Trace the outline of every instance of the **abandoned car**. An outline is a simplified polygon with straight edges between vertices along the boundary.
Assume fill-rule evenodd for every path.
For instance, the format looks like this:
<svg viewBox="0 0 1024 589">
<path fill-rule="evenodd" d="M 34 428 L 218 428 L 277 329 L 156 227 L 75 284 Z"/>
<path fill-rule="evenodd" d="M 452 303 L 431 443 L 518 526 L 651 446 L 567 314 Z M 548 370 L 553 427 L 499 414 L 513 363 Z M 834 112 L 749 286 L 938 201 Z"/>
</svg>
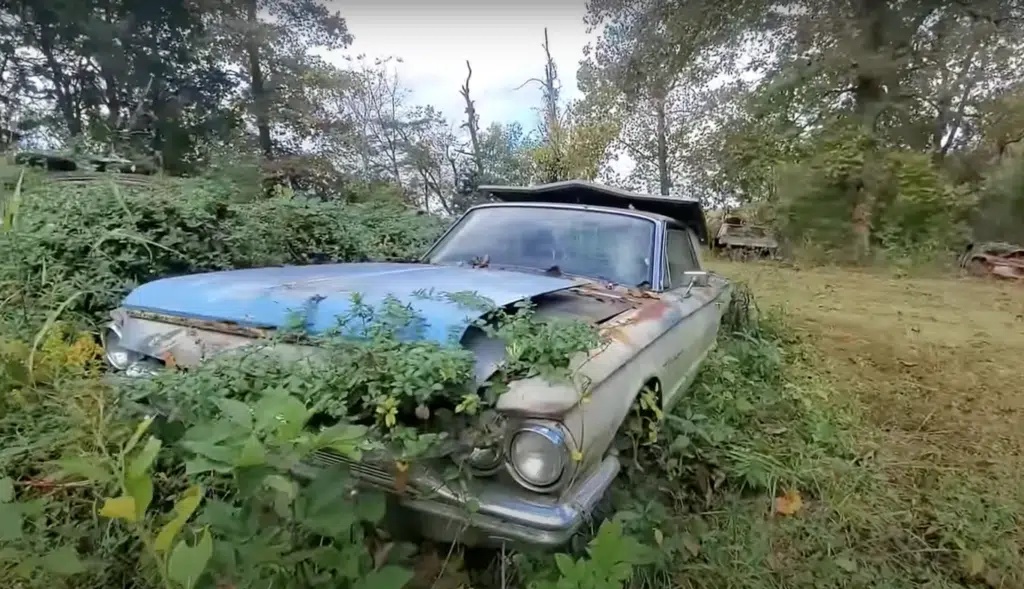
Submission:
<svg viewBox="0 0 1024 589">
<path fill-rule="evenodd" d="M 989 276 L 999 278 L 1019 281 L 1024 280 L 1024 248 L 1012 244 L 1000 242 L 990 242 L 980 244 L 970 243 L 959 259 L 959 265 L 966 270 L 968 274 L 981 277 Z"/>
<path fill-rule="evenodd" d="M 752 256 L 763 257 L 774 257 L 778 248 L 778 243 L 766 227 L 750 224 L 740 216 L 730 215 L 725 217 L 716 234 L 713 245 L 716 250 L 724 250 L 731 258 L 739 258 Z"/>
<path fill-rule="evenodd" d="M 731 286 L 726 279 L 701 268 L 700 246 L 709 239 L 703 209 L 697 201 L 640 195 L 580 180 L 529 187 L 481 187 L 496 201 L 471 208 L 415 263 L 356 263 L 236 270 L 161 279 L 137 287 L 115 311 L 104 342 L 109 363 L 121 374 L 151 375 L 169 354 L 179 366 L 194 365 L 217 353 L 251 344 L 258 335 L 282 327 L 288 309 L 313 303 L 318 311 L 308 320 L 311 332 L 329 328 L 333 317 L 344 313 L 356 291 L 369 303 L 392 296 L 418 309 L 429 323 L 422 337 L 444 341 L 453 327 L 460 329 L 458 344 L 474 353 L 476 382 L 483 384 L 499 369 L 506 352 L 503 342 L 464 324 L 466 311 L 444 301 L 424 301 L 413 294 L 424 287 L 450 292 L 471 290 L 503 307 L 530 299 L 539 315 L 576 317 L 614 334 L 575 365 L 590 385 L 586 403 L 573 383 L 551 383 L 538 376 L 513 381 L 497 401 L 496 411 L 504 417 L 504 442 L 472 450 L 473 477 L 457 489 L 438 477 L 439 465 L 414 465 L 398 485 L 393 465 L 350 460 L 326 451 L 318 453 L 315 465 L 345 464 L 364 483 L 389 490 L 406 527 L 427 538 L 468 544 L 556 546 L 567 542 L 590 517 L 621 468 L 613 441 L 641 390 L 654 391 L 663 407 L 672 405 L 685 393 L 714 344 Z M 487 266 L 470 261 L 487 258 Z"/>
</svg>

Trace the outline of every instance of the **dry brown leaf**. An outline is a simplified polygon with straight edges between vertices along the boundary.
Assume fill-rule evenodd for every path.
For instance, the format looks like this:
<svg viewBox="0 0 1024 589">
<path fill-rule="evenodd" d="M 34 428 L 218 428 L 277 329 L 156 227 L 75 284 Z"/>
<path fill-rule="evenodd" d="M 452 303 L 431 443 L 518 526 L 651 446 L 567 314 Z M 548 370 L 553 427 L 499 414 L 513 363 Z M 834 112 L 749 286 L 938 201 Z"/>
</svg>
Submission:
<svg viewBox="0 0 1024 589">
<path fill-rule="evenodd" d="M 444 568 L 444 562 L 433 548 L 426 548 L 416 560 L 414 568 L 414 576 L 410 583 L 410 587 L 421 588 L 427 588 L 431 587 Z"/>
<path fill-rule="evenodd" d="M 802 509 L 802 499 L 798 491 L 794 490 L 788 490 L 783 496 L 775 498 L 774 503 L 774 512 L 781 515 L 793 515 Z"/>
<path fill-rule="evenodd" d="M 172 370 L 177 368 L 177 364 L 175 359 L 173 355 L 169 352 L 168 352 L 163 355 L 163 360 L 167 368 Z"/>
<path fill-rule="evenodd" d="M 401 461 L 397 461 L 395 464 L 395 489 L 398 494 L 403 494 L 407 488 L 409 480 L 409 467 L 408 463 Z"/>
</svg>

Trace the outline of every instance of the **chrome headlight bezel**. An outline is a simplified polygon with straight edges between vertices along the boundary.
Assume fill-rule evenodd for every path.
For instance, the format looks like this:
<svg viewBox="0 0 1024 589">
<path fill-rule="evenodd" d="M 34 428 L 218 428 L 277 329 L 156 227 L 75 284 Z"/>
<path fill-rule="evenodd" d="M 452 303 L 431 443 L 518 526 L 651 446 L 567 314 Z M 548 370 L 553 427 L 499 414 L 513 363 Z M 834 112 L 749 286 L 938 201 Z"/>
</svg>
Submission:
<svg viewBox="0 0 1024 589">
<path fill-rule="evenodd" d="M 104 351 L 104 357 L 108 364 L 116 370 L 122 371 L 126 370 L 138 362 L 144 359 L 145 355 L 126 348 L 120 345 L 122 337 L 122 333 L 120 328 L 117 324 L 111 323 L 103 330 L 101 338 Z"/>
<path fill-rule="evenodd" d="M 506 469 L 511 477 L 519 484 L 528 490 L 540 493 L 551 493 L 559 490 L 566 479 L 571 465 L 571 458 L 566 435 L 561 429 L 555 426 L 539 423 L 523 423 L 513 429 L 508 437 L 504 452 Z M 538 436 L 549 444 L 545 458 L 556 462 L 552 469 L 556 474 L 548 480 L 532 480 L 523 474 L 521 465 L 516 464 L 516 442 L 523 436 Z"/>
</svg>

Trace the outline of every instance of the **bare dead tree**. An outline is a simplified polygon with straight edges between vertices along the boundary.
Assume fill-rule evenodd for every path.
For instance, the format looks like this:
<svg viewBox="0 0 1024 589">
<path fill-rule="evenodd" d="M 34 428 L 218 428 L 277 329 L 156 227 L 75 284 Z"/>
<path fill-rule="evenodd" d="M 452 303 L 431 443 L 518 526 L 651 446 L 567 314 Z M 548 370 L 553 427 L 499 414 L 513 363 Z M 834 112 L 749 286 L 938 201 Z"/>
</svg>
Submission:
<svg viewBox="0 0 1024 589">
<path fill-rule="evenodd" d="M 549 132 L 557 128 L 558 124 L 558 105 L 559 95 L 557 67 L 551 55 L 547 27 L 544 30 L 544 42 L 543 47 L 546 58 L 545 67 L 544 96 L 546 108 L 545 116 Z"/>
<path fill-rule="evenodd" d="M 551 55 L 547 28 L 545 28 L 543 48 L 545 53 L 546 60 L 543 80 L 532 77 L 515 89 L 520 89 L 531 83 L 536 83 L 542 86 L 543 97 L 545 108 L 544 114 L 545 134 L 549 139 L 559 126 L 559 116 L 558 103 L 560 91 L 558 84 L 558 74 L 556 64 Z"/>
<path fill-rule="evenodd" d="M 565 156 L 563 152 L 565 131 L 562 124 L 559 111 L 559 97 L 560 93 L 558 73 L 556 64 L 551 54 L 548 31 L 545 27 L 543 48 L 545 53 L 544 79 L 530 78 L 516 89 L 519 90 L 532 82 L 540 85 L 542 89 L 544 107 L 542 131 L 543 140 L 551 151 L 552 161 L 559 162 L 563 160 Z M 554 181 L 558 178 L 551 176 L 546 181 Z"/>
<path fill-rule="evenodd" d="M 467 77 L 465 83 L 460 89 L 460 93 L 464 99 L 466 106 L 465 110 L 466 116 L 466 122 L 461 126 L 468 130 L 470 137 L 472 152 L 471 156 L 479 177 L 483 176 L 483 163 L 480 150 L 479 137 L 479 118 L 475 108 L 474 102 L 471 98 L 470 91 L 470 82 L 472 75 L 472 68 L 469 60 L 466 61 L 467 71 Z"/>
</svg>

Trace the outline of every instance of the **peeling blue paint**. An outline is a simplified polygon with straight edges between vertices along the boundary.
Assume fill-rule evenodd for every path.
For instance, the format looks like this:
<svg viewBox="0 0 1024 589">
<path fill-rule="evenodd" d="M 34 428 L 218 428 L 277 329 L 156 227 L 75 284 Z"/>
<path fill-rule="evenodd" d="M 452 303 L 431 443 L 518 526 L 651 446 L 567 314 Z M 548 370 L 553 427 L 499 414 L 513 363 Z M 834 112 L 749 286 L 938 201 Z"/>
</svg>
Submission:
<svg viewBox="0 0 1024 589">
<path fill-rule="evenodd" d="M 417 338 L 443 342 L 461 337 L 470 321 L 480 315 L 480 310 L 439 297 L 417 296 L 420 291 L 432 290 L 438 294 L 472 291 L 499 306 L 573 286 L 575 282 L 569 279 L 502 270 L 420 264 L 380 263 L 345 264 L 279 267 L 215 272 L 162 279 L 139 286 L 123 300 L 124 308 L 199 319 L 233 322 L 248 326 L 280 328 L 288 325 L 296 313 L 304 317 L 309 333 L 322 333 L 336 326 L 338 317 L 346 315 L 354 306 L 352 295 L 359 294 L 366 305 L 378 307 L 391 295 L 402 303 L 410 305 L 425 319 Z"/>
</svg>

